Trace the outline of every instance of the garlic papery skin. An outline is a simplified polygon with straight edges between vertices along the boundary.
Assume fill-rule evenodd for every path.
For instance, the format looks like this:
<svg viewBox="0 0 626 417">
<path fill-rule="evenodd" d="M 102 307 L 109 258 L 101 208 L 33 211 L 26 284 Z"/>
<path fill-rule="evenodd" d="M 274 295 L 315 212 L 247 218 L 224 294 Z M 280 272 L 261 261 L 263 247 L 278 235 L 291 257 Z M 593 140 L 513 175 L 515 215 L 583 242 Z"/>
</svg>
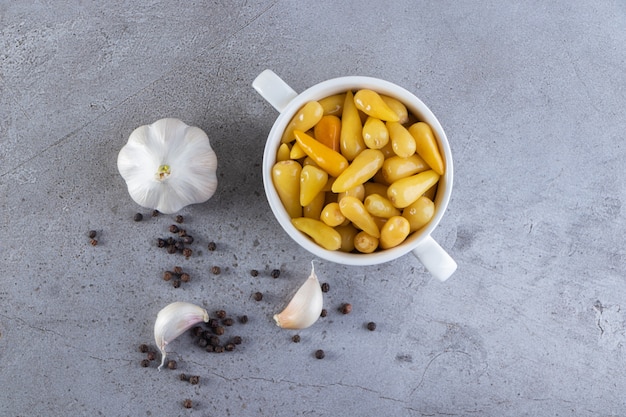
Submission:
<svg viewBox="0 0 626 417">
<path fill-rule="evenodd" d="M 277 325 L 282 328 L 289 329 L 303 329 L 308 327 L 315 323 L 320 316 L 323 306 L 323 295 L 320 284 L 314 270 L 313 262 L 312 267 L 311 274 L 298 290 L 283 311 L 273 317 Z"/>
<path fill-rule="evenodd" d="M 156 344 L 160 351 L 162 356 L 162 360 L 158 370 L 160 370 L 164 365 L 166 357 L 166 346 L 184 332 L 196 324 L 202 322 L 209 322 L 209 317 L 208 312 L 203 308 L 194 304 L 185 302 L 175 302 L 166 306 L 158 313 L 154 327 L 154 335 Z"/>
<path fill-rule="evenodd" d="M 127 143 L 119 152 L 117 162 L 118 170 L 126 182 L 130 196 L 137 204 L 150 209 L 155 209 L 165 214 L 171 214 L 177 212 L 187 205 L 205 202 L 214 194 L 217 188 L 217 157 L 210 144 L 209 138 L 204 131 L 197 127 L 190 126 L 176 118 L 165 118 L 148 125 L 138 127 L 130 135 Z"/>
</svg>

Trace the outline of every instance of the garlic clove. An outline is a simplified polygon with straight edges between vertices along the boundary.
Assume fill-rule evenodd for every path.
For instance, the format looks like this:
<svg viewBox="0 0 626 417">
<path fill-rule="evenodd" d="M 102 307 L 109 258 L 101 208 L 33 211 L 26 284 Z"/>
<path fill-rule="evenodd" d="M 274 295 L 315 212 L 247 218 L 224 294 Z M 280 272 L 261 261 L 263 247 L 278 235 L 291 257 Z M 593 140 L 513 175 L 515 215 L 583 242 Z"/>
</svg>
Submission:
<svg viewBox="0 0 626 417">
<path fill-rule="evenodd" d="M 127 142 L 119 152 L 117 162 L 119 172 L 126 182 L 129 194 L 136 203 L 144 207 L 157 210 L 165 214 L 173 214 L 188 205 L 206 201 L 215 193 L 217 186 L 217 157 L 210 144 L 209 138 L 204 131 L 197 127 L 189 126 L 179 119 L 165 118 L 148 125 L 138 127 L 130 135 Z"/>
<path fill-rule="evenodd" d="M 158 313 L 154 327 L 154 335 L 156 344 L 160 351 L 162 356 L 162 360 L 158 369 L 160 370 L 164 365 L 166 357 L 166 346 L 184 332 L 199 322 L 209 322 L 209 317 L 208 312 L 203 308 L 191 303 L 183 302 L 175 302 L 166 306 Z"/>
<path fill-rule="evenodd" d="M 320 284 L 314 270 L 313 262 L 311 262 L 312 266 L 311 274 L 297 291 L 284 310 L 273 317 L 277 325 L 282 328 L 289 329 L 303 329 L 308 327 L 315 323 L 320 316 L 323 306 L 323 295 Z"/>
</svg>

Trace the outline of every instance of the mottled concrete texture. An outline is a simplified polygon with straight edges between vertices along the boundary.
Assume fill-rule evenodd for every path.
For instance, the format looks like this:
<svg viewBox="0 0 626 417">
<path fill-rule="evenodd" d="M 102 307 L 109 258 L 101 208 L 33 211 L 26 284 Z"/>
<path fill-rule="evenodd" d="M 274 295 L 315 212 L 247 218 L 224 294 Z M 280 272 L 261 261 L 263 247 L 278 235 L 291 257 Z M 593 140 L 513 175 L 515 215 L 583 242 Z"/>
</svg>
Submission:
<svg viewBox="0 0 626 417">
<path fill-rule="evenodd" d="M 617 416 L 626 414 L 626 284 L 625 280 L 626 116 L 626 3 L 579 0 L 561 2 L 443 1 L 185 1 L 0 1 L 0 267 L 0 416 Z M 279 227 L 266 202 L 260 173 L 263 145 L 277 112 L 250 87 L 255 76 L 270 67 L 297 91 L 338 75 L 366 75 L 387 79 L 413 92 L 431 107 L 445 128 L 454 154 L 455 186 L 447 214 L 433 236 L 458 262 L 459 270 L 449 282 L 437 283 L 411 255 L 387 264 L 369 267 L 347 267 L 321 261 L 315 265 L 321 281 L 332 286 L 325 299 L 328 316 L 301 333 L 299 345 L 290 340 L 296 332 L 280 330 L 271 319 L 310 271 L 311 254 L 296 246 Z M 169 115 L 206 130 L 219 157 L 219 190 L 209 202 L 183 209 L 186 229 L 197 238 L 191 259 L 172 256 L 155 247 L 155 238 L 166 235 L 173 216 L 152 217 L 131 200 L 116 167 L 116 155 L 134 128 Z M 251 318 L 227 331 L 244 339 L 234 352 L 206 353 L 186 334 L 169 347 L 179 369 L 157 372 L 155 363 L 141 368 L 140 343 L 153 344 L 152 327 L 158 310 L 177 299 Z M 176 290 L 160 275 L 179 264 L 193 277 Z M 179 380 L 179 373 L 201 376 L 197 386 Z M 343 316 L 336 311 L 343 301 L 353 303 L 353 313 Z M 97 229 L 99 244 L 92 248 L 86 232 Z M 147 216 L 142 223 L 131 220 L 138 210 Z M 323 361 L 314 358 L 316 348 L 327 352 Z M 369 320 L 379 325 L 373 333 L 364 328 Z M 186 397 L 194 401 L 191 411 L 181 405 Z M 268 275 L 276 267 L 283 272 L 277 280 Z M 258 290 L 266 296 L 258 303 L 251 295 Z M 216 252 L 206 250 L 209 240 L 218 243 Z M 209 272 L 214 265 L 222 267 L 219 276 Z"/>
</svg>

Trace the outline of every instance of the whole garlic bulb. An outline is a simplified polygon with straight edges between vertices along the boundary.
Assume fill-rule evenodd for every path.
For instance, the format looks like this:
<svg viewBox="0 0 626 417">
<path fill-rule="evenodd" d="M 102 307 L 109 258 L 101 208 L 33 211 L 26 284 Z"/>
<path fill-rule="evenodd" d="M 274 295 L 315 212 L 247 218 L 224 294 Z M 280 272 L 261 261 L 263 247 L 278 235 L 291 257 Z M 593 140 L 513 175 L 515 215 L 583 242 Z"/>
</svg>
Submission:
<svg viewBox="0 0 626 417">
<path fill-rule="evenodd" d="M 140 126 L 131 133 L 127 143 L 119 152 L 117 162 L 118 170 L 126 182 L 130 196 L 139 205 L 168 214 L 177 212 L 187 205 L 205 202 L 213 195 L 217 187 L 217 157 L 205 132 L 197 127 L 189 126 L 180 120 L 173 118 L 165 118 L 148 125 Z"/>
</svg>

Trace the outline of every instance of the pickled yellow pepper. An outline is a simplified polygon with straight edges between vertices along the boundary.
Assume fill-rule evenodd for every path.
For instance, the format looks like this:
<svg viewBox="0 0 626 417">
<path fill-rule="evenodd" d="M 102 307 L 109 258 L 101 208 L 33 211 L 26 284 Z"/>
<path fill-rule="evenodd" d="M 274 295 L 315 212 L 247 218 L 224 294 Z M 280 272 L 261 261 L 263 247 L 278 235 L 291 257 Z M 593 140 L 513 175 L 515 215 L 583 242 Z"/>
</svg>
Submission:
<svg viewBox="0 0 626 417">
<path fill-rule="evenodd" d="M 301 166 L 297 161 L 289 160 L 277 162 L 272 169 L 272 180 L 281 201 L 290 217 L 300 217 L 302 214 L 302 207 L 300 204 L 300 180 Z"/>
<path fill-rule="evenodd" d="M 306 131 L 314 127 L 319 122 L 323 115 L 323 109 L 319 102 L 315 101 L 310 101 L 303 106 L 291 120 L 289 124 L 286 128 L 281 139 L 281 143 L 288 143 L 294 140 L 293 132 L 296 130 Z"/>
<path fill-rule="evenodd" d="M 396 181 L 389 186 L 387 192 L 388 198 L 396 208 L 403 208 L 408 206 L 417 200 L 424 192 L 437 183 L 440 177 L 434 170 L 428 170 Z"/>
<path fill-rule="evenodd" d="M 338 250 L 341 246 L 342 239 L 340 234 L 331 227 L 326 225 L 322 221 L 308 218 L 301 217 L 299 218 L 294 218 L 291 220 L 294 227 L 309 236 L 318 244 L 324 248 L 331 251 Z"/>
<path fill-rule="evenodd" d="M 364 183 L 374 176 L 379 169 L 383 166 L 384 159 L 384 155 L 381 151 L 374 149 L 366 149 L 361 152 L 343 172 L 336 179 L 332 186 L 332 192 L 338 193 L 346 191 L 360 184 Z"/>
<path fill-rule="evenodd" d="M 347 159 L 339 153 L 334 151 L 300 130 L 295 130 L 294 134 L 297 142 L 305 153 L 314 160 L 315 163 L 333 177 L 339 176 L 349 165 Z"/>
<path fill-rule="evenodd" d="M 341 153 L 350 161 L 354 159 L 360 152 L 366 148 L 362 135 L 362 125 L 358 110 L 355 105 L 353 93 L 349 90 L 346 95 L 343 109 L 340 142 Z"/>
<path fill-rule="evenodd" d="M 376 238 L 380 238 L 380 233 L 379 229 L 371 215 L 367 211 L 361 201 L 355 197 L 349 196 L 344 196 L 339 202 L 339 206 L 342 214 L 356 226 L 370 235 Z"/>
<path fill-rule="evenodd" d="M 422 122 L 418 122 L 409 127 L 410 134 L 414 137 L 416 145 L 416 151 L 432 169 L 440 175 L 443 175 L 445 168 L 443 159 L 441 155 L 433 132 L 431 128 L 427 123 Z"/>
<path fill-rule="evenodd" d="M 386 121 L 399 122 L 399 115 L 391 109 L 385 102 L 377 92 L 367 89 L 360 89 L 354 96 L 354 102 L 357 109 L 362 111 L 369 116 Z M 345 112 L 345 105 L 344 110 Z"/>
</svg>

